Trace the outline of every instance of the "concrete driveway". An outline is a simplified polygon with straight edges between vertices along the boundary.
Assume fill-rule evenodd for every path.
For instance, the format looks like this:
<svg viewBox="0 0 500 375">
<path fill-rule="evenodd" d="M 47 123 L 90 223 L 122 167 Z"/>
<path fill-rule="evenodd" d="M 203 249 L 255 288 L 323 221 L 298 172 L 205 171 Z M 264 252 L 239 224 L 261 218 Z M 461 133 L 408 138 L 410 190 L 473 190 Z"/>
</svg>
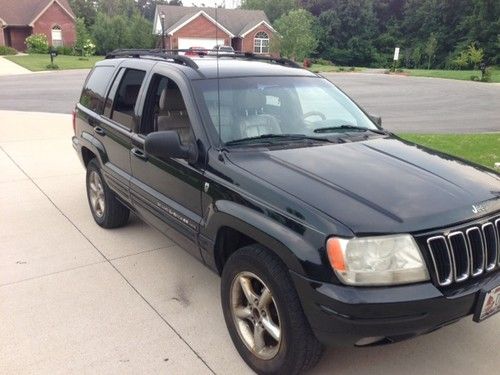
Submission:
<svg viewBox="0 0 500 375">
<path fill-rule="evenodd" d="M 250 372 L 233 347 L 224 323 L 219 301 L 219 278 L 167 238 L 133 216 L 125 229 L 105 230 L 94 224 L 87 205 L 84 184 L 85 174 L 71 146 L 72 125 L 69 115 L 11 112 L 0 111 L 0 374 L 75 374 L 86 373 L 109 374 L 244 374 Z M 385 374 L 494 374 L 499 369 L 500 315 L 478 325 L 469 318 L 426 336 L 390 346 L 359 349 L 351 348 L 328 349 L 314 374 Z"/>
<path fill-rule="evenodd" d="M 383 117 L 384 128 L 396 132 L 463 133 L 500 131 L 500 84 L 488 84 L 454 80 L 358 73 L 336 73 L 324 75 L 344 90 L 369 112 Z M 75 103 L 79 98 L 88 70 L 70 70 L 65 71 L 10 77 L 0 77 L 0 109 L 9 110 L 71 113 Z"/>
</svg>

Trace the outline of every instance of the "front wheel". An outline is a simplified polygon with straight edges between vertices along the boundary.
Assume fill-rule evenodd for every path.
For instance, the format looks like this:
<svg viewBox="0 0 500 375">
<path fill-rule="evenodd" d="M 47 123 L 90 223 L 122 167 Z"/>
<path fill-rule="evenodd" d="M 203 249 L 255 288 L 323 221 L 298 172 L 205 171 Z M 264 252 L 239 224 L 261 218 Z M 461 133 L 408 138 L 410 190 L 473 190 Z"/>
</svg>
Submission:
<svg viewBox="0 0 500 375">
<path fill-rule="evenodd" d="M 237 250 L 228 260 L 223 270 L 221 285 L 221 300 L 226 324 L 234 344 L 239 353 L 248 365 L 259 374 L 296 374 L 312 367 L 321 359 L 322 347 L 315 337 L 304 314 L 286 267 L 277 257 L 264 247 L 257 245 L 250 245 Z"/>
</svg>

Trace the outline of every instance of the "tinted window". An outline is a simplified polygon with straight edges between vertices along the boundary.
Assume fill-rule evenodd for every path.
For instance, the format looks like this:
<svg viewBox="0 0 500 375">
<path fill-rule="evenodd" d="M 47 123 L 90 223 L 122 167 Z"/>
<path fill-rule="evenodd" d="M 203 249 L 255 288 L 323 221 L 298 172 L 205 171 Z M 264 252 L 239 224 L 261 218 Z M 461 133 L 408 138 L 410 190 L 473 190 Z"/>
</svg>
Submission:
<svg viewBox="0 0 500 375">
<path fill-rule="evenodd" d="M 99 113 L 102 111 L 106 88 L 115 68 L 104 66 L 102 67 L 95 67 L 91 73 L 82 92 L 80 103 L 91 110 Z"/>
<path fill-rule="evenodd" d="M 129 128 L 133 128 L 135 124 L 134 117 L 134 111 L 141 86 L 145 76 L 145 72 L 143 71 L 129 69 L 124 74 L 117 91 L 114 99 L 114 103 L 111 118 L 117 122 Z"/>
</svg>

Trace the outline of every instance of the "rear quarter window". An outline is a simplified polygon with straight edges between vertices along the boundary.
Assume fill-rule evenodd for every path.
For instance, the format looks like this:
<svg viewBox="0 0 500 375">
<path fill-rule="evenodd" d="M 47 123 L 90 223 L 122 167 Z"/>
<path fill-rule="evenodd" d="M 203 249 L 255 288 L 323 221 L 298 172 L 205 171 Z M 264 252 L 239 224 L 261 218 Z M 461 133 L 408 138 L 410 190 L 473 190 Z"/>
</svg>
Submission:
<svg viewBox="0 0 500 375">
<path fill-rule="evenodd" d="M 93 111 L 99 113 L 102 111 L 106 94 L 106 89 L 109 82 L 115 69 L 114 67 L 104 66 L 97 66 L 92 71 L 83 89 L 80 100 L 80 104 Z"/>
</svg>

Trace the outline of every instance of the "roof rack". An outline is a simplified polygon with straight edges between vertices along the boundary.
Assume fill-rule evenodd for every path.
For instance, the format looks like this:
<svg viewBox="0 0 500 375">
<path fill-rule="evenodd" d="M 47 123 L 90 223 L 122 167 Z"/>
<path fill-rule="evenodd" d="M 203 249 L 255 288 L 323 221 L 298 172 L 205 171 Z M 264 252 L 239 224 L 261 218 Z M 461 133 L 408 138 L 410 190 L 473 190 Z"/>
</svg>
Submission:
<svg viewBox="0 0 500 375">
<path fill-rule="evenodd" d="M 167 60 L 171 60 L 175 63 L 198 69 L 198 65 L 190 58 L 186 56 L 177 54 L 179 52 L 187 52 L 192 50 L 186 49 L 170 49 L 166 50 L 158 49 L 117 49 L 107 54 L 105 59 L 111 59 L 119 57 L 126 57 L 139 58 L 143 56 L 146 57 L 153 57 Z M 222 57 L 233 58 L 241 58 L 253 60 L 273 62 L 281 65 L 296 68 L 302 68 L 299 64 L 289 59 L 277 57 L 259 55 L 249 52 L 236 52 L 234 53 L 219 53 L 208 56 L 218 58 Z M 199 53 L 200 58 L 204 56 L 209 52 L 218 52 L 218 50 L 204 49 L 203 53 Z"/>
<path fill-rule="evenodd" d="M 106 55 L 106 59 L 110 59 L 122 57 L 140 58 L 141 57 L 153 57 L 167 60 L 171 60 L 175 63 L 193 68 L 198 70 L 198 66 L 193 60 L 186 56 L 167 53 L 165 52 L 171 52 L 174 50 L 169 50 L 167 51 L 159 49 L 118 49 L 111 52 Z"/>
</svg>

